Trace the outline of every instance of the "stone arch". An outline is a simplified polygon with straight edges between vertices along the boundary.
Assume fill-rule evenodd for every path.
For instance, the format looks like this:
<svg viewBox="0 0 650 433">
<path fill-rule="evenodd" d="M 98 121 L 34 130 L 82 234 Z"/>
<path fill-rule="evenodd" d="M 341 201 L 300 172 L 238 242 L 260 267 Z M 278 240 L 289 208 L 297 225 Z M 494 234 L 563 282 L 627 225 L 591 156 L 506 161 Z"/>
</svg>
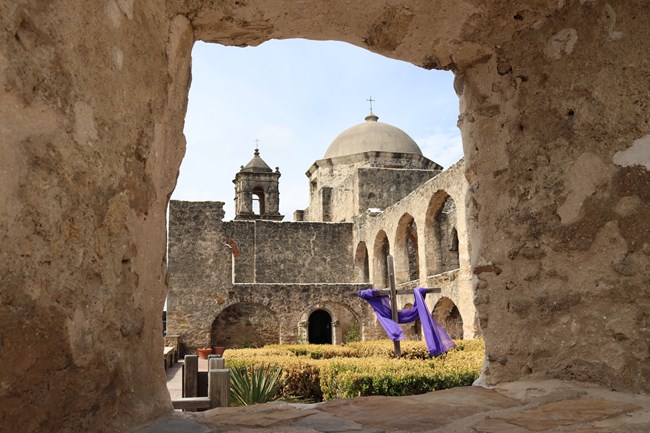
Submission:
<svg viewBox="0 0 650 433">
<path fill-rule="evenodd" d="M 328 301 L 324 303 L 315 305 L 306 310 L 301 314 L 300 319 L 298 333 L 299 337 L 299 341 L 309 342 L 309 318 L 316 310 L 322 310 L 326 312 L 331 316 L 332 330 L 332 344 L 339 344 L 344 342 L 347 334 L 356 326 L 358 331 L 361 332 L 361 322 L 359 314 L 346 304 Z"/>
<path fill-rule="evenodd" d="M 355 278 L 356 282 L 363 283 L 367 283 L 370 281 L 369 272 L 369 261 L 367 248 L 365 242 L 361 241 L 357 246 L 355 254 L 355 258 L 354 262 L 355 266 Z"/>
<path fill-rule="evenodd" d="M 390 253 L 390 245 L 385 231 L 381 230 L 376 234 L 373 251 L 373 284 L 375 287 L 382 288 L 388 287 L 388 277 L 387 258 Z"/>
<path fill-rule="evenodd" d="M 409 213 L 405 213 L 399 220 L 396 233 L 394 246 L 395 254 L 395 267 L 396 279 L 398 283 L 419 280 L 419 263 L 418 240 L 417 226 L 413 217 Z"/>
<path fill-rule="evenodd" d="M 223 309 L 216 317 L 211 325 L 210 340 L 210 346 L 222 346 L 227 348 L 248 347 L 259 347 L 269 344 L 277 344 L 280 340 L 280 323 L 275 313 L 266 306 L 257 303 L 243 302 L 233 304 Z"/>
<path fill-rule="evenodd" d="M 307 341 L 311 344 L 333 344 L 333 325 L 332 315 L 327 311 L 323 309 L 316 309 L 309 315 L 308 324 Z"/>
<path fill-rule="evenodd" d="M 255 215 L 264 215 L 266 212 L 265 206 L 266 200 L 266 193 L 263 187 L 257 185 L 251 192 L 251 201 L 252 199 L 251 208 Z"/>
<path fill-rule="evenodd" d="M 445 330 L 452 339 L 463 339 L 463 320 L 459 310 L 453 301 L 447 297 L 442 297 L 436 304 L 432 312 L 434 318 Z"/>
<path fill-rule="evenodd" d="M 433 275 L 459 268 L 459 256 L 458 239 L 455 202 L 451 196 L 445 191 L 436 191 L 430 200 L 426 215 L 425 224 L 426 259 L 427 275 Z"/>
</svg>

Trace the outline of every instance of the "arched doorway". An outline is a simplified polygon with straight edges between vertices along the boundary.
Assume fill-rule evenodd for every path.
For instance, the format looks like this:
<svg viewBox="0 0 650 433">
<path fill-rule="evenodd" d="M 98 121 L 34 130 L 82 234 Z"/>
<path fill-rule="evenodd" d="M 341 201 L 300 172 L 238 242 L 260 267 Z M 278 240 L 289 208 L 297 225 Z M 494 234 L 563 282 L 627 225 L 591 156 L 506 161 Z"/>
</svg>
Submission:
<svg viewBox="0 0 650 433">
<path fill-rule="evenodd" d="M 327 311 L 319 309 L 310 314 L 308 324 L 308 342 L 311 344 L 332 344 L 332 320 L 331 316 Z"/>
</svg>

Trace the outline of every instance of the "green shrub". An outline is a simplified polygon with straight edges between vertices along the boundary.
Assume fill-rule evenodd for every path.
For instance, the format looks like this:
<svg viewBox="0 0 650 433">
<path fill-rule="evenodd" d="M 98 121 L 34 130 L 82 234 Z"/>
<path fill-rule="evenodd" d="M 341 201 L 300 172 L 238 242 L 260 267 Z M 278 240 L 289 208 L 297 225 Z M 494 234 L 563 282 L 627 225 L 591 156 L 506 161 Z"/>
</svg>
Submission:
<svg viewBox="0 0 650 433">
<path fill-rule="evenodd" d="M 282 394 L 284 399 L 298 400 L 312 402 L 319 402 L 323 400 L 323 395 L 320 380 L 320 366 L 313 362 L 298 362 L 287 365 L 284 370 Z"/>
<path fill-rule="evenodd" d="M 241 367 L 231 368 L 230 381 L 231 379 L 231 400 L 234 405 L 250 405 L 268 402 L 276 398 L 282 385 L 281 377 L 282 373 L 282 368 L 270 365 L 263 366 Z"/>
<path fill-rule="evenodd" d="M 347 332 L 343 338 L 343 341 L 345 344 L 355 342 L 360 342 L 361 340 L 361 336 L 360 327 L 358 322 L 355 322 L 348 332 Z"/>
<path fill-rule="evenodd" d="M 484 356 L 484 348 L 482 340 L 459 340 L 456 347 L 438 357 L 430 357 L 423 342 L 409 341 L 402 342 L 402 359 L 393 359 L 393 343 L 389 340 L 353 343 L 343 346 L 321 345 L 273 345 L 258 349 L 227 350 L 225 355 L 228 368 L 251 367 L 270 365 L 283 368 L 281 395 L 286 398 L 315 401 L 371 395 L 403 396 L 459 386 L 470 385 L 479 375 Z"/>
</svg>

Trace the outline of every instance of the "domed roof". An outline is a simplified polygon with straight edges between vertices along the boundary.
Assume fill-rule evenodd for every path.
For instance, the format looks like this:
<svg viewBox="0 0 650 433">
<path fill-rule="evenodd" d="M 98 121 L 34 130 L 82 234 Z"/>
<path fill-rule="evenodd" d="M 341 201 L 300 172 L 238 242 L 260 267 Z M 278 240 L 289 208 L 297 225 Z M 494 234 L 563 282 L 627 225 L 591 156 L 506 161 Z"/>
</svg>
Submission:
<svg viewBox="0 0 650 433">
<path fill-rule="evenodd" d="M 325 159 L 367 152 L 371 151 L 422 154 L 421 150 L 415 141 L 403 131 L 396 127 L 382 122 L 378 122 L 378 117 L 372 113 L 365 118 L 365 122 L 349 128 L 336 137 L 327 150 L 324 156 Z"/>
<path fill-rule="evenodd" d="M 259 149 L 256 148 L 254 152 L 254 156 L 245 167 L 242 168 L 241 171 L 250 172 L 272 172 L 272 170 L 259 155 Z"/>
</svg>

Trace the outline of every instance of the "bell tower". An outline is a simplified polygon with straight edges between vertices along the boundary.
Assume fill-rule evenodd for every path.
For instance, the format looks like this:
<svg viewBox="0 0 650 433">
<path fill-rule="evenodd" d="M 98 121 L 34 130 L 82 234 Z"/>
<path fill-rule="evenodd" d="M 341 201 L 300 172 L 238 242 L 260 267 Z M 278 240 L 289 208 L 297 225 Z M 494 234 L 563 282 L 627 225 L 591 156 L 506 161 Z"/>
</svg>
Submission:
<svg viewBox="0 0 650 433">
<path fill-rule="evenodd" d="M 285 217 L 279 213 L 279 179 L 281 174 L 278 168 L 273 171 L 264 161 L 259 154 L 259 149 L 255 148 L 253 159 L 245 166 L 242 166 L 240 170 L 235 176 L 233 182 L 235 185 L 235 220 L 250 220 L 259 219 L 280 221 Z"/>
</svg>

